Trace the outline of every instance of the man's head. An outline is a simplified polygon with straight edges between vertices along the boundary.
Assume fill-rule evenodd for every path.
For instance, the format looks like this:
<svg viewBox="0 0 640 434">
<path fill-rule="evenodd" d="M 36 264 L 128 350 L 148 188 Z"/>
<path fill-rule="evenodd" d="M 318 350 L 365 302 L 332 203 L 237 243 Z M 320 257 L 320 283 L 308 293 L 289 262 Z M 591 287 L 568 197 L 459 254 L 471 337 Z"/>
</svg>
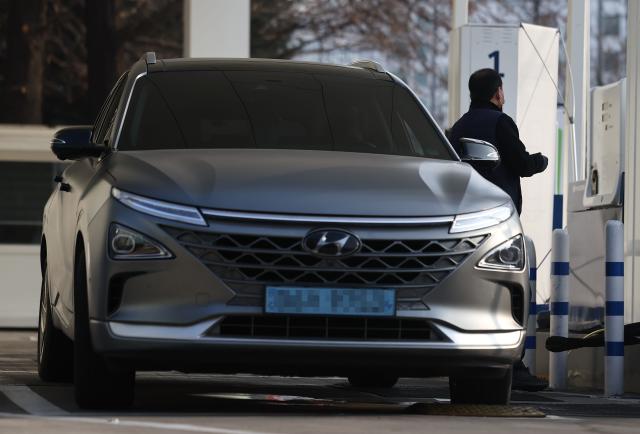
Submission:
<svg viewBox="0 0 640 434">
<path fill-rule="evenodd" d="M 500 108 L 502 108 L 505 101 L 502 86 L 502 80 L 498 72 L 493 69 L 485 68 L 475 72 L 470 76 L 469 83 L 470 98 L 472 102 L 491 102 Z"/>
</svg>

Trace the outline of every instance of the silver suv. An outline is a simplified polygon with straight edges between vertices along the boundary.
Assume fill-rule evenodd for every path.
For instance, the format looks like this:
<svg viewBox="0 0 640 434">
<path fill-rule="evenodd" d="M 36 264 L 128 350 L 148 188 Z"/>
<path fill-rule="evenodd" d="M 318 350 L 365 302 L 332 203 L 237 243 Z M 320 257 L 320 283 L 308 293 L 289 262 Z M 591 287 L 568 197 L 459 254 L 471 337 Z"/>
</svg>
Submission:
<svg viewBox="0 0 640 434">
<path fill-rule="evenodd" d="M 354 387 L 392 387 L 399 377 L 449 376 L 453 402 L 507 403 L 510 395 L 511 364 L 521 356 L 529 293 L 521 225 L 508 196 L 479 175 L 465 160 L 494 167 L 500 160 L 493 146 L 467 139 L 462 162 L 423 106 L 403 82 L 370 61 L 348 67 L 278 60 L 157 59 L 149 52 L 116 82 L 93 127 L 71 127 L 56 132 L 51 150 L 62 160 L 75 160 L 57 179 L 58 185 L 45 207 L 41 259 L 43 277 L 38 350 L 39 375 L 46 381 L 74 381 L 77 403 L 84 408 L 124 407 L 133 403 L 136 371 L 149 370 L 330 376 L 346 376 Z"/>
</svg>

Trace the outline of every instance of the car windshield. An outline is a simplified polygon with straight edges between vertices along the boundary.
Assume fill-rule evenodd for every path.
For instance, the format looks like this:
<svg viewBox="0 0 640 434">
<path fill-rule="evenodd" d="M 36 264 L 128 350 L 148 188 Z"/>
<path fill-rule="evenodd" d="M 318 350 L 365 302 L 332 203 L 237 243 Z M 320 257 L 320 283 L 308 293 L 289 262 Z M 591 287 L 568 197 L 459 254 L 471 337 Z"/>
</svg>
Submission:
<svg viewBox="0 0 640 434">
<path fill-rule="evenodd" d="M 401 155 L 441 159 L 454 158 L 442 136 L 415 99 L 404 87 L 390 81 L 318 74 L 251 71 L 178 71 L 155 73 L 140 78 L 136 84 L 131 103 L 118 144 L 120 150 L 240 148 L 319 150 Z"/>
</svg>

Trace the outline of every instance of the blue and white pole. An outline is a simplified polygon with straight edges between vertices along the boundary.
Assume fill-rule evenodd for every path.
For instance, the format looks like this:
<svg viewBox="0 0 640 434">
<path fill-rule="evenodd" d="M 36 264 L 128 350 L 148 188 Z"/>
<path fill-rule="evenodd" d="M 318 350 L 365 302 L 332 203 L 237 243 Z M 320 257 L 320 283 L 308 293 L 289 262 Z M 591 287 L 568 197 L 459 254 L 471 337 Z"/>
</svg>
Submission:
<svg viewBox="0 0 640 434">
<path fill-rule="evenodd" d="M 536 374 L 536 341 L 537 319 L 536 289 L 537 271 L 537 264 L 535 246 L 533 242 L 529 237 L 525 237 L 526 250 L 529 266 L 530 295 L 529 312 L 525 342 L 525 352 L 523 361 L 532 375 Z"/>
<path fill-rule="evenodd" d="M 623 224 L 616 220 L 611 220 L 606 223 L 606 281 L 605 294 L 606 298 L 605 315 L 605 347 L 606 351 L 605 362 L 605 396 L 615 396 L 623 394 L 624 390 L 624 243 Z"/>
<path fill-rule="evenodd" d="M 568 337 L 569 292 L 569 237 L 568 232 L 564 229 L 556 229 L 553 231 L 552 244 L 552 278 L 550 312 L 550 335 L 555 336 Z M 567 381 L 567 352 L 551 352 L 549 356 L 549 387 L 556 390 L 566 389 Z"/>
</svg>

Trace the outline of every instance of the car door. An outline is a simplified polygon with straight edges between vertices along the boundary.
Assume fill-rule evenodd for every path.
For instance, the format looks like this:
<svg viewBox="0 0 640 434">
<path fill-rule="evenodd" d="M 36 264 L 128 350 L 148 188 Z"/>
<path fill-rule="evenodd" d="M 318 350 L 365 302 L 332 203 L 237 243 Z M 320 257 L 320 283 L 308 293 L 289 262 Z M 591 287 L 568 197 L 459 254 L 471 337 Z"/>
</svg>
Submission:
<svg viewBox="0 0 640 434">
<path fill-rule="evenodd" d="M 100 162 L 98 158 L 87 157 L 77 161 L 66 169 L 62 175 L 61 183 L 67 184 L 64 189 L 59 189 L 59 229 L 62 258 L 60 282 L 61 303 L 64 308 L 63 316 L 67 317 L 73 310 L 73 281 L 75 256 L 75 245 L 77 237 L 77 225 L 82 211 L 80 200 L 91 181 L 95 175 Z M 121 97 L 126 75 L 123 75 L 118 81 L 107 98 L 97 118 L 91 137 L 91 141 L 96 144 L 104 144 L 107 133 L 111 128 L 117 107 Z"/>
</svg>

